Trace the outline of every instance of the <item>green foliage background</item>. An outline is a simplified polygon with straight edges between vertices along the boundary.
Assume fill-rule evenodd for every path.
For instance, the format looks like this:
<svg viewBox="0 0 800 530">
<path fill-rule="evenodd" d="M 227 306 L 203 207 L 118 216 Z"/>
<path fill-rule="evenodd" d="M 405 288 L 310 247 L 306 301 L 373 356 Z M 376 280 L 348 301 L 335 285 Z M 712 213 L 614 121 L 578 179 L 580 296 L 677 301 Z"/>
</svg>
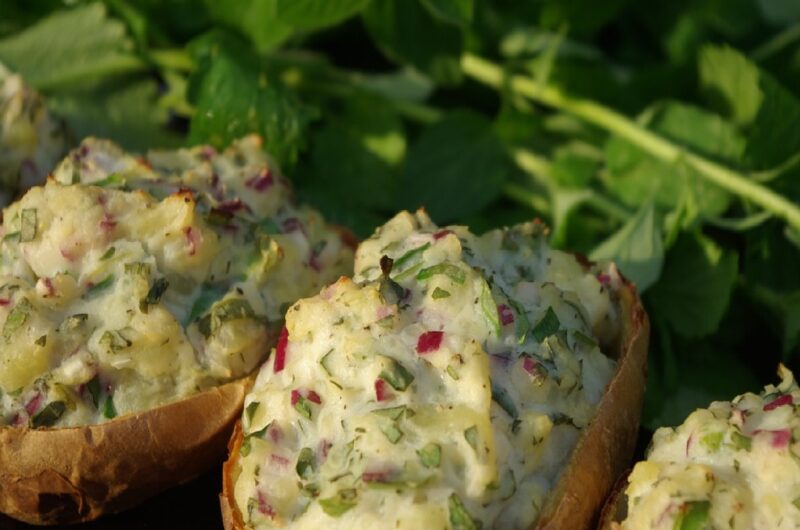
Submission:
<svg viewBox="0 0 800 530">
<path fill-rule="evenodd" d="M 424 205 L 438 223 L 467 223 L 478 231 L 539 216 L 550 222 L 555 246 L 617 261 L 643 292 L 653 327 L 644 427 L 679 423 L 692 408 L 773 382 L 779 361 L 797 369 L 800 347 L 800 4 L 795 0 L 681 0 L 660 2 L 567 0 L 205 0 L 107 0 L 103 2 L 0 1 L 0 59 L 45 94 L 52 109 L 66 119 L 77 135 L 105 135 L 134 150 L 207 142 L 220 146 L 252 130 L 264 135 L 267 148 L 294 181 L 300 196 L 363 237 L 399 209 Z"/>
</svg>

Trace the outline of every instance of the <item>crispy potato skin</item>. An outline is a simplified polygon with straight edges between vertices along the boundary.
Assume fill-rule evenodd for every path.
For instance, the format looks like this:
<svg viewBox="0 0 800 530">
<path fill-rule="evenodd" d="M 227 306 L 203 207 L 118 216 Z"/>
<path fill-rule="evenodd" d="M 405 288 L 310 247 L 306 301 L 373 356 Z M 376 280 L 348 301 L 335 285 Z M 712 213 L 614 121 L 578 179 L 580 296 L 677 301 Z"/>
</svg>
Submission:
<svg viewBox="0 0 800 530">
<path fill-rule="evenodd" d="M 616 371 L 597 407 L 593 420 L 583 433 L 540 518 L 531 530 L 588 530 L 595 527 L 600 509 L 613 486 L 628 467 L 634 451 L 639 425 L 645 385 L 649 336 L 649 319 L 634 286 L 627 281 L 619 291 L 619 306 L 622 312 L 622 327 L 620 336 L 609 352 L 618 362 Z M 235 504 L 234 495 L 235 470 L 243 437 L 239 421 L 229 444 L 229 457 L 223 467 L 223 491 L 219 497 L 225 530 L 245 530 L 243 519 Z"/>
<path fill-rule="evenodd" d="M 188 481 L 217 464 L 224 456 L 225 445 L 241 412 L 244 398 L 252 383 L 253 377 L 247 377 L 154 409 L 120 417 L 105 423 L 71 428 L 39 429 L 0 427 L 0 512 L 27 523 L 39 525 L 62 524 L 90 521 L 104 514 L 122 511 L 166 489 Z"/>
</svg>

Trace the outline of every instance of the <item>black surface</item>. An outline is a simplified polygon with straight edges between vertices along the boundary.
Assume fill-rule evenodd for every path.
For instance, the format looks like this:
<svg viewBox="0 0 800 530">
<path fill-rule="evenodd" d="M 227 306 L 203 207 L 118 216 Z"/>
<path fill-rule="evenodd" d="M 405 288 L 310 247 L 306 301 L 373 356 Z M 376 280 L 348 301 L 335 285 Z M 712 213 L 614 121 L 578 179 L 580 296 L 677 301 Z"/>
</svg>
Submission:
<svg viewBox="0 0 800 530">
<path fill-rule="evenodd" d="M 219 494 L 221 490 L 221 469 L 216 469 L 187 484 L 168 491 L 127 512 L 105 517 L 96 522 L 70 526 L 37 527 L 24 524 L 0 515 L 0 530 L 28 530 L 46 528 L 66 528 L 74 530 L 137 530 L 141 529 L 154 530 L 219 530 L 223 528 L 219 506 Z"/>
</svg>

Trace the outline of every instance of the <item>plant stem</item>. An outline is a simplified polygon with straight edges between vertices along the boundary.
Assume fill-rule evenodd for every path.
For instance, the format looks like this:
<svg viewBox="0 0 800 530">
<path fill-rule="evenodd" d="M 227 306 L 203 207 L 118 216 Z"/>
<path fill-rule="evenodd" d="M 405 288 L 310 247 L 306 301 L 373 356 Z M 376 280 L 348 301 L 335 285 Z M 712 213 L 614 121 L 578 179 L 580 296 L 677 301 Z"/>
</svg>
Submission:
<svg viewBox="0 0 800 530">
<path fill-rule="evenodd" d="M 592 101 L 570 97 L 555 87 L 539 84 L 535 80 L 521 76 L 508 76 L 500 66 L 470 54 L 465 54 L 461 61 L 464 72 L 479 81 L 499 89 L 507 88 L 532 100 L 570 113 L 621 137 L 656 157 L 669 163 L 682 159 L 702 176 L 720 187 L 736 195 L 749 200 L 775 215 L 784 219 L 796 230 L 800 230 L 800 207 L 780 195 L 734 171 L 686 150 L 679 146 L 641 126 L 620 113 Z"/>
<path fill-rule="evenodd" d="M 787 28 L 752 50 L 750 55 L 754 61 L 762 62 L 783 50 L 797 40 L 800 39 L 800 24 L 793 24 Z"/>
</svg>

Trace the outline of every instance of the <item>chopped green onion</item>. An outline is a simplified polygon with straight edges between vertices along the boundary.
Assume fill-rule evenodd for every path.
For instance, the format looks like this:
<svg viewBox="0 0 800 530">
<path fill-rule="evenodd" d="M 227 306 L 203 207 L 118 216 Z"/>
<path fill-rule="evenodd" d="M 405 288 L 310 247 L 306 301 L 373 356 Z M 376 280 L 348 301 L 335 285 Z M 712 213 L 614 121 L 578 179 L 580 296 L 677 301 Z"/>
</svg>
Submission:
<svg viewBox="0 0 800 530">
<path fill-rule="evenodd" d="M 482 289 L 480 297 L 480 306 L 489 324 L 491 329 L 498 338 L 501 334 L 501 326 L 497 306 L 492 295 L 491 289 L 486 281 L 484 280 L 482 285 Z"/>
<path fill-rule="evenodd" d="M 124 270 L 126 274 L 138 275 L 146 277 L 149 277 L 150 273 L 150 265 L 146 263 L 138 262 L 131 263 L 125 263 Z"/>
<path fill-rule="evenodd" d="M 37 210 L 34 208 L 30 209 L 22 209 L 21 216 L 20 242 L 27 242 L 35 239 L 37 232 Z"/>
<path fill-rule="evenodd" d="M 247 419 L 248 425 L 248 429 L 252 421 L 254 415 L 260 405 L 260 403 L 256 401 L 252 401 L 254 402 L 249 403 L 245 409 L 245 416 Z"/>
<path fill-rule="evenodd" d="M 105 401 L 103 409 L 103 415 L 105 418 L 112 419 L 117 416 L 117 412 L 113 402 L 113 397 L 109 395 Z"/>
<path fill-rule="evenodd" d="M 314 453 L 312 449 L 308 447 L 304 447 L 300 451 L 296 465 L 296 471 L 299 477 L 307 481 L 312 476 L 315 471 L 316 462 Z"/>
<path fill-rule="evenodd" d="M 68 331 L 76 329 L 84 324 L 88 319 L 88 314 L 84 313 L 80 313 L 69 316 L 65 319 L 59 327 L 60 330 L 64 331 Z"/>
<path fill-rule="evenodd" d="M 406 405 L 401 405 L 399 406 L 373 410 L 372 413 L 382 416 L 387 417 L 393 420 L 399 419 L 402 414 L 406 411 Z"/>
<path fill-rule="evenodd" d="M 436 300 L 449 297 L 451 296 L 450 292 L 447 291 L 438 287 L 436 287 L 433 292 L 432 294 L 432 298 Z"/>
<path fill-rule="evenodd" d="M 325 371 L 329 377 L 333 377 L 330 365 L 331 360 L 331 356 L 334 352 L 334 349 L 330 349 L 320 360 L 320 364 Z"/>
<path fill-rule="evenodd" d="M 556 333 L 560 326 L 560 322 L 552 307 L 548 307 L 547 311 L 544 317 L 537 323 L 532 332 L 535 339 L 539 342 L 543 342 L 547 337 Z"/>
<path fill-rule="evenodd" d="M 45 407 L 32 417 L 31 422 L 33 428 L 48 427 L 54 425 L 66 410 L 66 404 L 62 401 L 53 401 L 45 406 Z"/>
<path fill-rule="evenodd" d="M 130 347 L 132 345 L 132 341 L 123 336 L 119 331 L 106 330 L 103 334 L 98 342 L 109 351 L 114 352 Z"/>
<path fill-rule="evenodd" d="M 425 468 L 437 468 L 440 466 L 441 458 L 441 447 L 437 444 L 433 443 L 429 443 L 421 449 L 417 451 L 420 461 Z"/>
<path fill-rule="evenodd" d="M 86 385 L 86 387 L 90 395 L 93 404 L 95 408 L 98 408 L 100 401 L 101 390 L 101 386 L 100 382 L 99 375 L 95 375 Z"/>
<path fill-rule="evenodd" d="M 455 493 L 450 495 L 448 500 L 449 518 L 452 530 L 480 530 L 482 527 L 482 523 L 471 516 L 466 509 L 458 496 Z"/>
<path fill-rule="evenodd" d="M 685 510 L 675 523 L 674 528 L 677 530 L 706 530 L 709 517 L 710 501 L 696 501 L 687 503 Z"/>
<path fill-rule="evenodd" d="M 734 446 L 738 449 L 743 450 L 750 451 L 752 447 L 752 439 L 736 431 L 731 434 L 731 440 Z"/>
<path fill-rule="evenodd" d="M 110 274 L 98 283 L 92 286 L 88 289 L 86 294 L 90 296 L 94 295 L 108 288 L 113 283 L 114 279 L 113 275 Z"/>
<path fill-rule="evenodd" d="M 154 305 L 158 303 L 169 285 L 168 279 L 162 277 L 155 280 L 155 281 L 149 290 L 146 296 L 140 303 L 140 309 L 143 313 L 147 313 L 148 308 L 150 305 Z"/>
<path fill-rule="evenodd" d="M 404 391 L 414 379 L 414 376 L 401 364 L 395 360 L 388 357 L 388 366 L 381 371 L 379 375 L 379 378 L 384 380 L 394 389 L 398 391 Z"/>
<path fill-rule="evenodd" d="M 518 417 L 518 410 L 513 400 L 506 389 L 492 382 L 491 392 L 492 390 L 492 398 L 512 419 Z"/>
<path fill-rule="evenodd" d="M 431 246 L 431 243 L 426 243 L 420 246 L 407 252 L 393 262 L 393 271 L 397 272 L 407 263 L 414 258 L 419 255 Z"/>
<path fill-rule="evenodd" d="M 453 264 L 444 262 L 433 266 L 420 270 L 416 277 L 417 280 L 424 281 L 436 275 L 442 274 L 459 284 L 463 284 L 466 278 L 466 275 L 463 269 Z"/>
<path fill-rule="evenodd" d="M 297 401 L 294 405 L 295 410 L 302 416 L 311 421 L 312 411 L 310 403 L 307 399 L 302 396 L 298 396 Z"/>
<path fill-rule="evenodd" d="M 22 297 L 10 312 L 7 317 L 3 327 L 3 336 L 7 342 L 9 341 L 14 332 L 15 332 L 23 326 L 27 320 L 30 313 L 33 309 L 33 307 L 27 298 Z"/>
<path fill-rule="evenodd" d="M 380 427 L 381 430 L 386 437 L 392 444 L 396 444 L 402 437 L 404 433 L 401 431 L 395 423 L 391 423 Z"/>
<path fill-rule="evenodd" d="M 700 442 L 709 452 L 713 453 L 719 451 L 722 442 L 723 436 L 723 432 L 714 432 L 705 435 L 701 438 Z"/>
<path fill-rule="evenodd" d="M 473 425 L 464 431 L 464 436 L 466 440 L 473 449 L 477 452 L 478 442 L 478 432 L 477 427 Z"/>
<path fill-rule="evenodd" d="M 335 496 L 319 500 L 320 507 L 328 516 L 336 517 L 340 516 L 356 506 L 357 502 L 357 493 L 355 489 L 342 489 Z"/>
<path fill-rule="evenodd" d="M 187 325 L 193 322 L 198 318 L 207 312 L 210 307 L 217 301 L 224 296 L 226 290 L 222 287 L 209 284 L 204 284 L 201 289 L 197 297 L 194 301 L 188 317 L 184 324 Z"/>
<path fill-rule="evenodd" d="M 105 261 L 111 258 L 115 255 L 115 247 L 111 246 L 100 258 L 100 261 Z"/>
<path fill-rule="evenodd" d="M 99 187 L 118 186 L 117 185 L 125 186 L 125 178 L 118 173 L 112 173 L 105 178 L 95 182 L 91 184 Z"/>
<path fill-rule="evenodd" d="M 448 374 L 449 374 L 451 378 L 457 381 L 461 378 L 460 377 L 456 369 L 453 365 L 448 365 L 447 369 L 446 370 Z"/>
</svg>

